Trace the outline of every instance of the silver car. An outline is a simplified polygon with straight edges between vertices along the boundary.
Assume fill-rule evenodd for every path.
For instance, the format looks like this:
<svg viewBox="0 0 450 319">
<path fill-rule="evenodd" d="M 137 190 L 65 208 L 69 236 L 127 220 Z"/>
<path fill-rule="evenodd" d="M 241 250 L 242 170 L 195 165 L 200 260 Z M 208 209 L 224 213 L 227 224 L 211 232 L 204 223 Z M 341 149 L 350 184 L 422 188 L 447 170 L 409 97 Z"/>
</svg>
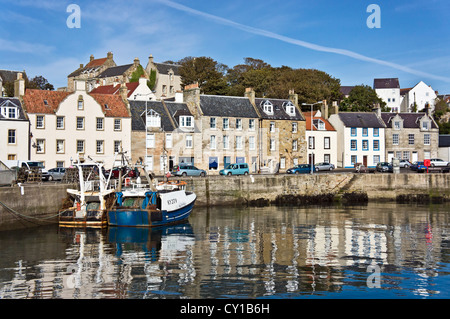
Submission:
<svg viewBox="0 0 450 319">
<path fill-rule="evenodd" d="M 48 171 L 48 179 L 49 181 L 56 180 L 62 180 L 62 179 L 65 174 L 65 168 L 53 168 L 49 170 Z"/>
<path fill-rule="evenodd" d="M 315 166 L 317 171 L 327 170 L 330 171 L 336 168 L 335 167 L 333 164 L 325 162 L 320 162 L 322 163 L 317 163 L 313 166 Z"/>
</svg>

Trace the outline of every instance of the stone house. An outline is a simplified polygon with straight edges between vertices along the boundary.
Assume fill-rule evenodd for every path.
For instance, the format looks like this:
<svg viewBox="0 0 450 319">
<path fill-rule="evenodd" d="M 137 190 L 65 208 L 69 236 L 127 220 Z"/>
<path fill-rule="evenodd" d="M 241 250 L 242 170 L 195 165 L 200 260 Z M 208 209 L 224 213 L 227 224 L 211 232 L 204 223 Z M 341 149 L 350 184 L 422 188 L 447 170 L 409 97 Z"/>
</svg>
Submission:
<svg viewBox="0 0 450 319">
<path fill-rule="evenodd" d="M 260 153 L 258 146 L 259 122 L 258 113 L 247 97 L 238 97 L 207 95 L 200 94 L 200 90 L 197 84 L 186 86 L 183 94 L 183 98 L 195 120 L 195 122 L 201 132 L 197 150 L 195 154 L 195 161 L 198 167 L 209 171 L 210 174 L 217 174 L 219 170 L 231 163 L 248 163 L 250 168 L 250 172 L 257 172 Z"/>
<path fill-rule="evenodd" d="M 180 92 L 182 90 L 181 83 L 181 77 L 179 73 L 179 65 L 174 64 L 162 63 L 155 63 L 152 54 L 149 57 L 148 63 L 145 69 L 146 73 L 150 76 L 152 69 L 156 74 L 156 81 L 155 86 L 153 89 L 158 99 L 174 98 L 176 92 Z"/>
<path fill-rule="evenodd" d="M 90 56 L 90 60 L 84 67 L 82 63 L 79 68 L 68 75 L 68 83 L 66 91 L 73 92 L 75 89 L 75 80 L 84 80 L 86 84 L 86 89 L 88 92 L 95 88 L 97 81 L 97 77 L 108 68 L 115 67 L 117 66 L 113 59 L 113 53 L 108 51 L 107 57 L 103 58 L 95 59 L 93 55 Z"/>
<path fill-rule="evenodd" d="M 259 167 L 261 171 L 274 172 L 283 172 L 292 166 L 306 161 L 307 151 L 305 135 L 306 124 L 304 116 L 298 106 L 298 100 L 296 95 L 291 90 L 289 99 L 255 98 L 253 89 L 247 89 L 245 94 L 251 101 L 258 113 L 259 117 L 259 136 L 258 140 L 259 160 Z"/>
<path fill-rule="evenodd" d="M 306 139 L 308 143 L 307 151 L 308 153 L 308 163 L 314 163 L 325 162 L 333 164 L 337 167 L 337 132 L 331 124 L 322 114 L 320 110 L 312 112 L 304 112 L 303 114 L 306 120 Z"/>
<path fill-rule="evenodd" d="M 91 94 L 86 91 L 86 82 L 81 80 L 74 80 L 74 92 L 51 91 L 41 90 L 26 90 L 23 100 L 23 107 L 28 116 L 30 123 L 30 130 L 32 135 L 30 156 L 31 160 L 43 161 L 47 168 L 58 167 L 69 167 L 79 154 L 89 156 L 95 160 L 104 160 L 106 167 L 113 167 L 114 163 L 114 154 L 122 150 L 130 154 L 131 148 L 131 119 L 127 101 L 123 99 L 121 95 L 99 94 Z"/>
<path fill-rule="evenodd" d="M 337 166 L 345 168 L 353 168 L 355 163 L 361 163 L 368 167 L 375 167 L 377 163 L 385 161 L 385 130 L 386 126 L 380 116 L 374 112 L 341 112 L 337 114 L 333 114 L 329 117 L 329 121 L 337 132 Z"/>
<path fill-rule="evenodd" d="M 10 84 L 14 85 L 15 81 L 19 78 L 19 73 L 21 78 L 26 78 L 26 75 L 25 71 L 0 70 L 0 97 L 8 97 L 7 91 L 6 87 L 9 83 Z M 10 92 L 10 96 L 9 97 L 17 97 L 16 92 L 12 92 Z M 11 88 L 11 91 L 12 91 L 16 88 Z"/>
<path fill-rule="evenodd" d="M 19 97 L 24 94 L 25 87 L 25 83 L 21 73 L 17 73 L 18 78 L 15 82 L 16 86 L 15 97 L 0 97 L 0 161 L 7 165 L 9 167 L 15 166 L 18 160 L 29 160 L 30 127 L 27 115 L 24 111 Z"/>
<path fill-rule="evenodd" d="M 200 132 L 195 124 L 193 116 L 185 103 L 162 101 L 129 100 L 132 117 L 131 145 L 132 162 L 137 163 L 141 157 L 146 164 L 146 169 L 157 175 L 163 175 L 172 169 L 175 164 L 182 163 L 188 163 L 197 164 L 195 154 L 201 152 L 201 145 L 199 141 Z"/>
<path fill-rule="evenodd" d="M 388 162 L 394 157 L 408 160 L 412 162 L 417 161 L 422 161 L 426 159 L 438 157 L 439 129 L 433 118 L 425 113 L 399 113 L 395 114 L 382 112 L 381 117 L 386 125 L 385 142 L 385 155 Z"/>
</svg>

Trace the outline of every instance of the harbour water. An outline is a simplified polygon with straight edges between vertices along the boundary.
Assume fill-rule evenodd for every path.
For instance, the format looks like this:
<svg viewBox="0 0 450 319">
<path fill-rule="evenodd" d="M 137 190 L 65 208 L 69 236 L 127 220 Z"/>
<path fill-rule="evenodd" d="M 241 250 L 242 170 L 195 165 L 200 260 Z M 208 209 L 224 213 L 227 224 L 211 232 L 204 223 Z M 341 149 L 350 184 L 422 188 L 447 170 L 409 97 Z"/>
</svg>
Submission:
<svg viewBox="0 0 450 319">
<path fill-rule="evenodd" d="M 411 298 L 438 299 L 450 297 L 450 208 L 449 204 L 421 205 L 386 203 L 370 203 L 365 206 L 231 208 L 195 208 L 187 223 L 155 229 L 118 228 L 98 229 L 59 228 L 56 224 L 20 230 L 0 232 L 0 299 L 98 299 L 121 298 L 125 299 L 242 298 Z"/>
</svg>

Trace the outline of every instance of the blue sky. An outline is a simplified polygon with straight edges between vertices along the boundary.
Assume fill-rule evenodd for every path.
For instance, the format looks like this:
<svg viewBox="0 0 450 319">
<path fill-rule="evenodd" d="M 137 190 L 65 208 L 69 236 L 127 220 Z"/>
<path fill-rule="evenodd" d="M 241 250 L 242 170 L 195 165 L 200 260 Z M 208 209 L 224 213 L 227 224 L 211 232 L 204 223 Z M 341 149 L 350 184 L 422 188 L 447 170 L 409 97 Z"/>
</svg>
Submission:
<svg viewBox="0 0 450 319">
<path fill-rule="evenodd" d="M 70 1 L 0 0 L 0 69 L 25 70 L 29 76 L 43 75 L 56 87 L 66 86 L 67 75 L 76 69 L 80 63 L 87 64 L 92 53 L 96 58 L 105 57 L 108 50 L 113 52 L 115 61 L 118 65 L 131 63 L 136 56 L 145 68 L 150 53 L 158 63 L 167 60 L 178 60 L 187 56 L 208 56 L 231 67 L 242 62 L 246 56 L 261 59 L 274 66 L 286 65 L 295 68 L 312 68 L 321 70 L 341 80 L 342 85 L 366 84 L 372 86 L 374 78 L 398 77 L 402 88 L 412 87 L 421 80 L 440 92 L 450 94 L 450 0 L 410 1 L 318 0 L 314 1 L 298 0 L 254 0 L 240 1 L 236 0 L 220 1 L 192 0 Z M 70 14 L 66 10 L 69 4 L 78 4 L 81 10 L 81 28 L 67 28 L 66 21 Z M 370 14 L 366 9 L 371 3 L 379 5 L 381 14 L 381 28 L 371 29 L 367 27 L 366 21 Z"/>
</svg>

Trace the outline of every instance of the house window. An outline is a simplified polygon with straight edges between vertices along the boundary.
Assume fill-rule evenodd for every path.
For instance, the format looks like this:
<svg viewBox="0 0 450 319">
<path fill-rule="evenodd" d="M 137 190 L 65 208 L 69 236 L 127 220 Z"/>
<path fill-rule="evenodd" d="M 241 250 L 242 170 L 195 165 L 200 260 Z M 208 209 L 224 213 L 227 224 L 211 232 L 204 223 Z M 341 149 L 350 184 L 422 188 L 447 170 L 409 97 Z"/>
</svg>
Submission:
<svg viewBox="0 0 450 319">
<path fill-rule="evenodd" d="M 193 136 L 191 135 L 186 135 L 186 148 L 193 148 Z"/>
<path fill-rule="evenodd" d="M 292 124 L 292 133 L 297 133 L 298 127 L 298 123 L 294 122 Z"/>
<path fill-rule="evenodd" d="M 45 153 L 45 139 L 37 139 L 36 142 L 36 153 L 43 154 L 41 153 Z"/>
<path fill-rule="evenodd" d="M 373 143 L 373 150 L 375 151 L 377 151 L 381 150 L 379 148 L 379 140 L 374 140 Z"/>
<path fill-rule="evenodd" d="M 330 137 L 324 137 L 324 149 L 330 149 Z"/>
<path fill-rule="evenodd" d="M 393 145 L 399 145 L 399 134 L 394 134 L 393 133 L 392 140 Z"/>
<path fill-rule="evenodd" d="M 96 121 L 97 119 L 96 124 L 96 129 L 99 130 L 104 130 L 104 118 L 97 118 Z"/>
<path fill-rule="evenodd" d="M 400 130 L 400 122 L 399 121 L 395 121 L 394 124 L 394 129 L 396 130 Z"/>
<path fill-rule="evenodd" d="M 104 152 L 104 141 L 102 140 L 97 140 L 96 143 L 96 153 L 99 154 L 103 154 Z"/>
<path fill-rule="evenodd" d="M 212 118 L 214 117 L 210 118 L 210 129 L 216 129 L 216 118 Z"/>
<path fill-rule="evenodd" d="M 270 122 L 270 131 L 271 133 L 275 132 L 275 122 Z"/>
<path fill-rule="evenodd" d="M 44 116 L 40 115 L 36 116 L 36 128 L 41 129 L 43 129 L 45 127 Z"/>
<path fill-rule="evenodd" d="M 352 155 L 351 158 L 351 163 L 353 166 L 356 162 L 357 164 L 357 156 L 356 155 Z"/>
<path fill-rule="evenodd" d="M 325 124 L 322 120 L 318 119 L 314 119 L 313 122 L 314 127 L 318 130 L 325 130 Z"/>
<path fill-rule="evenodd" d="M 64 121 L 64 117 L 62 116 L 58 116 L 56 119 L 56 129 L 64 129 L 65 124 Z"/>
<path fill-rule="evenodd" d="M 83 97 L 80 95 L 78 99 L 78 101 L 77 106 L 78 110 L 83 110 L 84 108 L 84 104 Z"/>
<path fill-rule="evenodd" d="M 310 149 L 315 149 L 315 138 L 312 136 L 311 135 L 308 139 L 309 144 L 308 147 Z"/>
<path fill-rule="evenodd" d="M 357 150 L 357 140 L 352 140 L 350 141 L 351 143 L 351 150 Z"/>
<path fill-rule="evenodd" d="M 424 145 L 430 145 L 431 140 L 430 138 L 430 134 L 424 134 Z"/>
<path fill-rule="evenodd" d="M 250 136 L 249 139 L 249 150 L 255 150 L 255 138 L 254 136 Z"/>
<path fill-rule="evenodd" d="M 410 145 L 414 145 L 415 143 L 415 135 L 413 134 L 408 134 L 408 144 Z"/>
<path fill-rule="evenodd" d="M 283 103 L 287 114 L 291 116 L 295 116 L 295 107 L 291 101 Z"/>
<path fill-rule="evenodd" d="M 16 144 L 16 130 L 12 129 L 8 130 L 8 144 Z"/>
<path fill-rule="evenodd" d="M 229 143 L 229 139 L 228 135 L 224 135 L 223 138 L 223 149 L 227 150 L 230 145 Z"/>
<path fill-rule="evenodd" d="M 153 110 L 149 110 L 147 114 L 147 127 L 161 127 L 161 118 L 159 114 Z"/>
<path fill-rule="evenodd" d="M 210 138 L 210 149 L 216 149 L 216 137 L 215 135 L 211 135 Z"/>
<path fill-rule="evenodd" d="M 422 124 L 422 130 L 428 130 L 428 122 L 427 121 L 423 121 Z"/>
<path fill-rule="evenodd" d="M 403 159 L 408 160 L 410 159 L 410 152 L 408 151 L 403 151 Z"/>
<path fill-rule="evenodd" d="M 64 168 L 65 166 L 65 162 L 63 161 L 57 161 L 56 163 L 56 167 L 59 168 Z"/>
<path fill-rule="evenodd" d="M 56 153 L 61 154 L 63 154 L 65 151 L 65 140 L 56 140 Z"/>
<path fill-rule="evenodd" d="M 374 137 L 378 137 L 379 135 L 379 128 L 373 128 L 373 135 Z"/>
<path fill-rule="evenodd" d="M 17 160 L 17 154 L 8 154 L 7 159 L 10 160 Z"/>
<path fill-rule="evenodd" d="M 83 130 L 84 128 L 84 117 L 77 117 L 77 119 L 76 126 L 77 130 Z"/>
<path fill-rule="evenodd" d="M 229 120 L 228 118 L 224 118 L 223 121 L 223 130 L 228 130 L 229 128 Z"/>
<path fill-rule="evenodd" d="M 236 136 L 235 140 L 236 144 L 235 146 L 237 150 L 241 150 L 242 148 L 242 137 L 240 136 Z"/>
<path fill-rule="evenodd" d="M 16 108 L 12 107 L 10 109 L 9 107 L 8 114 L 8 118 L 13 119 L 17 118 L 16 117 Z"/>
<path fill-rule="evenodd" d="M 357 134 L 357 129 L 353 127 L 351 129 L 351 136 L 356 136 Z"/>
<path fill-rule="evenodd" d="M 162 87 L 162 92 L 165 94 L 167 94 L 167 87 L 168 86 L 164 85 Z"/>
<path fill-rule="evenodd" d="M 121 119 L 114 119 L 114 131 L 120 131 L 121 129 Z"/>
<path fill-rule="evenodd" d="M 362 146 L 363 150 L 367 151 L 368 149 L 369 151 L 369 145 L 368 140 L 363 140 L 362 142 Z"/>
<path fill-rule="evenodd" d="M 368 136 L 368 128 L 363 128 L 362 131 L 362 135 L 364 136 Z"/>
<path fill-rule="evenodd" d="M 148 134 L 147 137 L 147 148 L 154 148 L 155 146 L 155 134 Z"/>
<path fill-rule="evenodd" d="M 255 129 L 255 120 L 253 119 L 249 119 L 249 130 L 250 130 L 254 131 Z"/>
<path fill-rule="evenodd" d="M 271 138 L 270 141 L 270 149 L 271 151 L 275 151 L 276 149 L 276 144 L 275 139 Z"/>
<path fill-rule="evenodd" d="M 85 147 L 85 141 L 83 140 L 77 140 L 77 147 L 76 149 L 77 153 L 84 153 Z"/>
<path fill-rule="evenodd" d="M 166 144 L 165 142 L 166 148 L 172 148 L 173 146 L 172 134 L 166 134 Z"/>
<path fill-rule="evenodd" d="M 242 119 L 236 119 L 236 129 L 238 130 L 242 130 Z"/>
<path fill-rule="evenodd" d="M 265 113 L 272 115 L 273 113 L 273 105 L 270 101 L 266 100 L 263 104 L 263 109 Z"/>
<path fill-rule="evenodd" d="M 293 140 L 292 145 L 292 149 L 293 151 L 297 151 L 298 149 L 298 140 L 294 139 L 296 140 Z"/>
<path fill-rule="evenodd" d="M 375 165 L 379 163 L 380 161 L 380 155 L 374 155 L 373 158 L 373 164 Z"/>
<path fill-rule="evenodd" d="M 116 140 L 115 142 L 114 140 L 114 153 L 116 153 L 120 152 L 121 142 L 120 140 Z"/>
<path fill-rule="evenodd" d="M 329 163 L 331 162 L 331 158 L 330 154 L 324 154 L 324 162 Z"/>
</svg>

